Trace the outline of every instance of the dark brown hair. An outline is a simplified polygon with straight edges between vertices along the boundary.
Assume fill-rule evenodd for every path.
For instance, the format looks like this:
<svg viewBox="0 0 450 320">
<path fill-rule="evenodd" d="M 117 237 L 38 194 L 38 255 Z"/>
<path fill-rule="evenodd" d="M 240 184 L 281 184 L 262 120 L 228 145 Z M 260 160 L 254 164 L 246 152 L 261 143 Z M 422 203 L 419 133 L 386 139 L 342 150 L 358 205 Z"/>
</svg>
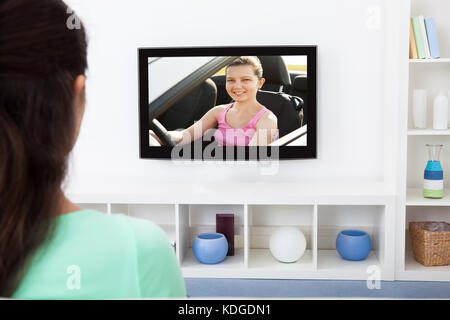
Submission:
<svg viewBox="0 0 450 320">
<path fill-rule="evenodd" d="M 235 66 L 248 65 L 252 67 L 256 76 L 257 76 L 259 81 L 263 76 L 263 70 L 262 65 L 259 59 L 255 56 L 241 56 L 233 61 L 233 62 L 226 67 L 226 71 L 229 67 Z"/>
<path fill-rule="evenodd" d="M 61 186 L 66 174 L 67 160 L 75 139 L 76 123 L 74 103 L 74 79 L 79 75 L 84 75 L 87 68 L 86 47 L 86 35 L 81 22 L 72 29 L 68 23 L 69 19 L 74 17 L 74 13 L 61 0 L 1 0 L 0 5 L 0 296 L 11 296 L 17 288 L 25 271 L 27 263 L 33 253 L 51 235 L 54 226 L 51 218 L 58 215 Z"/>
</svg>

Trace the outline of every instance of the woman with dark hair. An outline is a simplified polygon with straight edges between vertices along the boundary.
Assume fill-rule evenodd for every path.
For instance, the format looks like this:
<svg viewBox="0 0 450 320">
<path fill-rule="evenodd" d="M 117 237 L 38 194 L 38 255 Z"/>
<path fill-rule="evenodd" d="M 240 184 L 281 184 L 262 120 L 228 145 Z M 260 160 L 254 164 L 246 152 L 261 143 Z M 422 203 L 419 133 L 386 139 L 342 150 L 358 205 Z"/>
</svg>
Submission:
<svg viewBox="0 0 450 320">
<path fill-rule="evenodd" d="M 84 210 L 69 201 L 60 188 L 66 174 L 68 157 L 76 141 L 85 107 L 85 72 L 87 68 L 87 45 L 84 27 L 70 29 L 66 24 L 72 13 L 61 0 L 1 0 L 0 5 L 0 296 L 7 297 L 39 299 L 87 299 L 161 297 L 185 297 L 186 293 L 183 279 L 173 251 L 164 232 L 153 223 L 119 214 L 110 216 L 93 210 Z"/>
</svg>

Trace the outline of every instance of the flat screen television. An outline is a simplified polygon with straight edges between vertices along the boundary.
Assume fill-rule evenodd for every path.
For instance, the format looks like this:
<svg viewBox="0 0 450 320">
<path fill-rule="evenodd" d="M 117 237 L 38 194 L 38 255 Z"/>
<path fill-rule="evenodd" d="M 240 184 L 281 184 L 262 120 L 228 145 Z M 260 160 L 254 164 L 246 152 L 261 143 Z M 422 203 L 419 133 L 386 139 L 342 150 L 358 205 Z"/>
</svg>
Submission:
<svg viewBox="0 0 450 320">
<path fill-rule="evenodd" d="M 317 46 L 257 46 L 237 47 L 190 47 L 138 48 L 139 80 L 139 107 L 140 157 L 144 159 L 232 160 L 291 159 L 316 158 L 317 142 L 317 108 L 316 104 Z"/>
</svg>

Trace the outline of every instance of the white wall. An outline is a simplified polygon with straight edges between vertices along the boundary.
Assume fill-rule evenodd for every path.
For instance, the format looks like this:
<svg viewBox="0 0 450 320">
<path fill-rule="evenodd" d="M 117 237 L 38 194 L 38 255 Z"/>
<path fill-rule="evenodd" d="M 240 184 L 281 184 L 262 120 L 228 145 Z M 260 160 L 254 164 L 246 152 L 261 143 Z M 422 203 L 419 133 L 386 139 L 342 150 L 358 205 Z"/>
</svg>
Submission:
<svg viewBox="0 0 450 320">
<path fill-rule="evenodd" d="M 84 22 L 89 36 L 89 67 L 87 84 L 87 107 L 79 139 L 74 149 L 68 182 L 69 192 L 82 193 L 99 180 L 121 178 L 122 184 L 117 186 L 117 190 L 125 189 L 138 177 L 148 180 L 148 191 L 158 187 L 157 182 L 207 182 L 211 183 L 244 182 L 267 182 L 342 181 L 387 182 L 390 188 L 393 184 L 391 176 L 396 167 L 388 159 L 395 146 L 392 138 L 395 134 L 395 91 L 390 89 L 397 81 L 388 68 L 392 63 L 389 45 L 390 20 L 397 18 L 392 13 L 394 1 L 380 0 L 328 0 L 312 1 L 304 0 L 252 1 L 232 0 L 216 2 L 201 0 L 182 1 L 94 0 L 67 0 Z M 175 165 L 169 160 L 139 160 L 138 99 L 138 79 L 137 48 L 155 46 L 221 46 L 225 45 L 318 45 L 318 158 L 313 160 L 296 160 L 282 161 L 276 175 L 262 175 L 259 165 L 250 163 L 212 164 L 198 163 Z"/>
</svg>

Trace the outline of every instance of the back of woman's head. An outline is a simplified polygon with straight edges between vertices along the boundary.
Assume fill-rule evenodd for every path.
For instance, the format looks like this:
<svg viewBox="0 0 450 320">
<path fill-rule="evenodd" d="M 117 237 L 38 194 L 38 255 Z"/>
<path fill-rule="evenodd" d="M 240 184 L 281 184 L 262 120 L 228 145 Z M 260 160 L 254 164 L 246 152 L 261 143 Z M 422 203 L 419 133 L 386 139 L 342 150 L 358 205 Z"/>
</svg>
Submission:
<svg viewBox="0 0 450 320">
<path fill-rule="evenodd" d="M 76 121 L 74 102 L 74 81 L 78 75 L 83 75 L 87 67 L 85 30 L 81 24 L 76 28 L 68 28 L 67 21 L 73 14 L 61 0 L 1 0 L 0 5 L 0 296 L 10 296 L 16 290 L 24 271 L 27 260 L 51 233 L 52 217 L 58 214 L 61 183 L 66 173 L 67 159 L 75 139 Z"/>
</svg>

